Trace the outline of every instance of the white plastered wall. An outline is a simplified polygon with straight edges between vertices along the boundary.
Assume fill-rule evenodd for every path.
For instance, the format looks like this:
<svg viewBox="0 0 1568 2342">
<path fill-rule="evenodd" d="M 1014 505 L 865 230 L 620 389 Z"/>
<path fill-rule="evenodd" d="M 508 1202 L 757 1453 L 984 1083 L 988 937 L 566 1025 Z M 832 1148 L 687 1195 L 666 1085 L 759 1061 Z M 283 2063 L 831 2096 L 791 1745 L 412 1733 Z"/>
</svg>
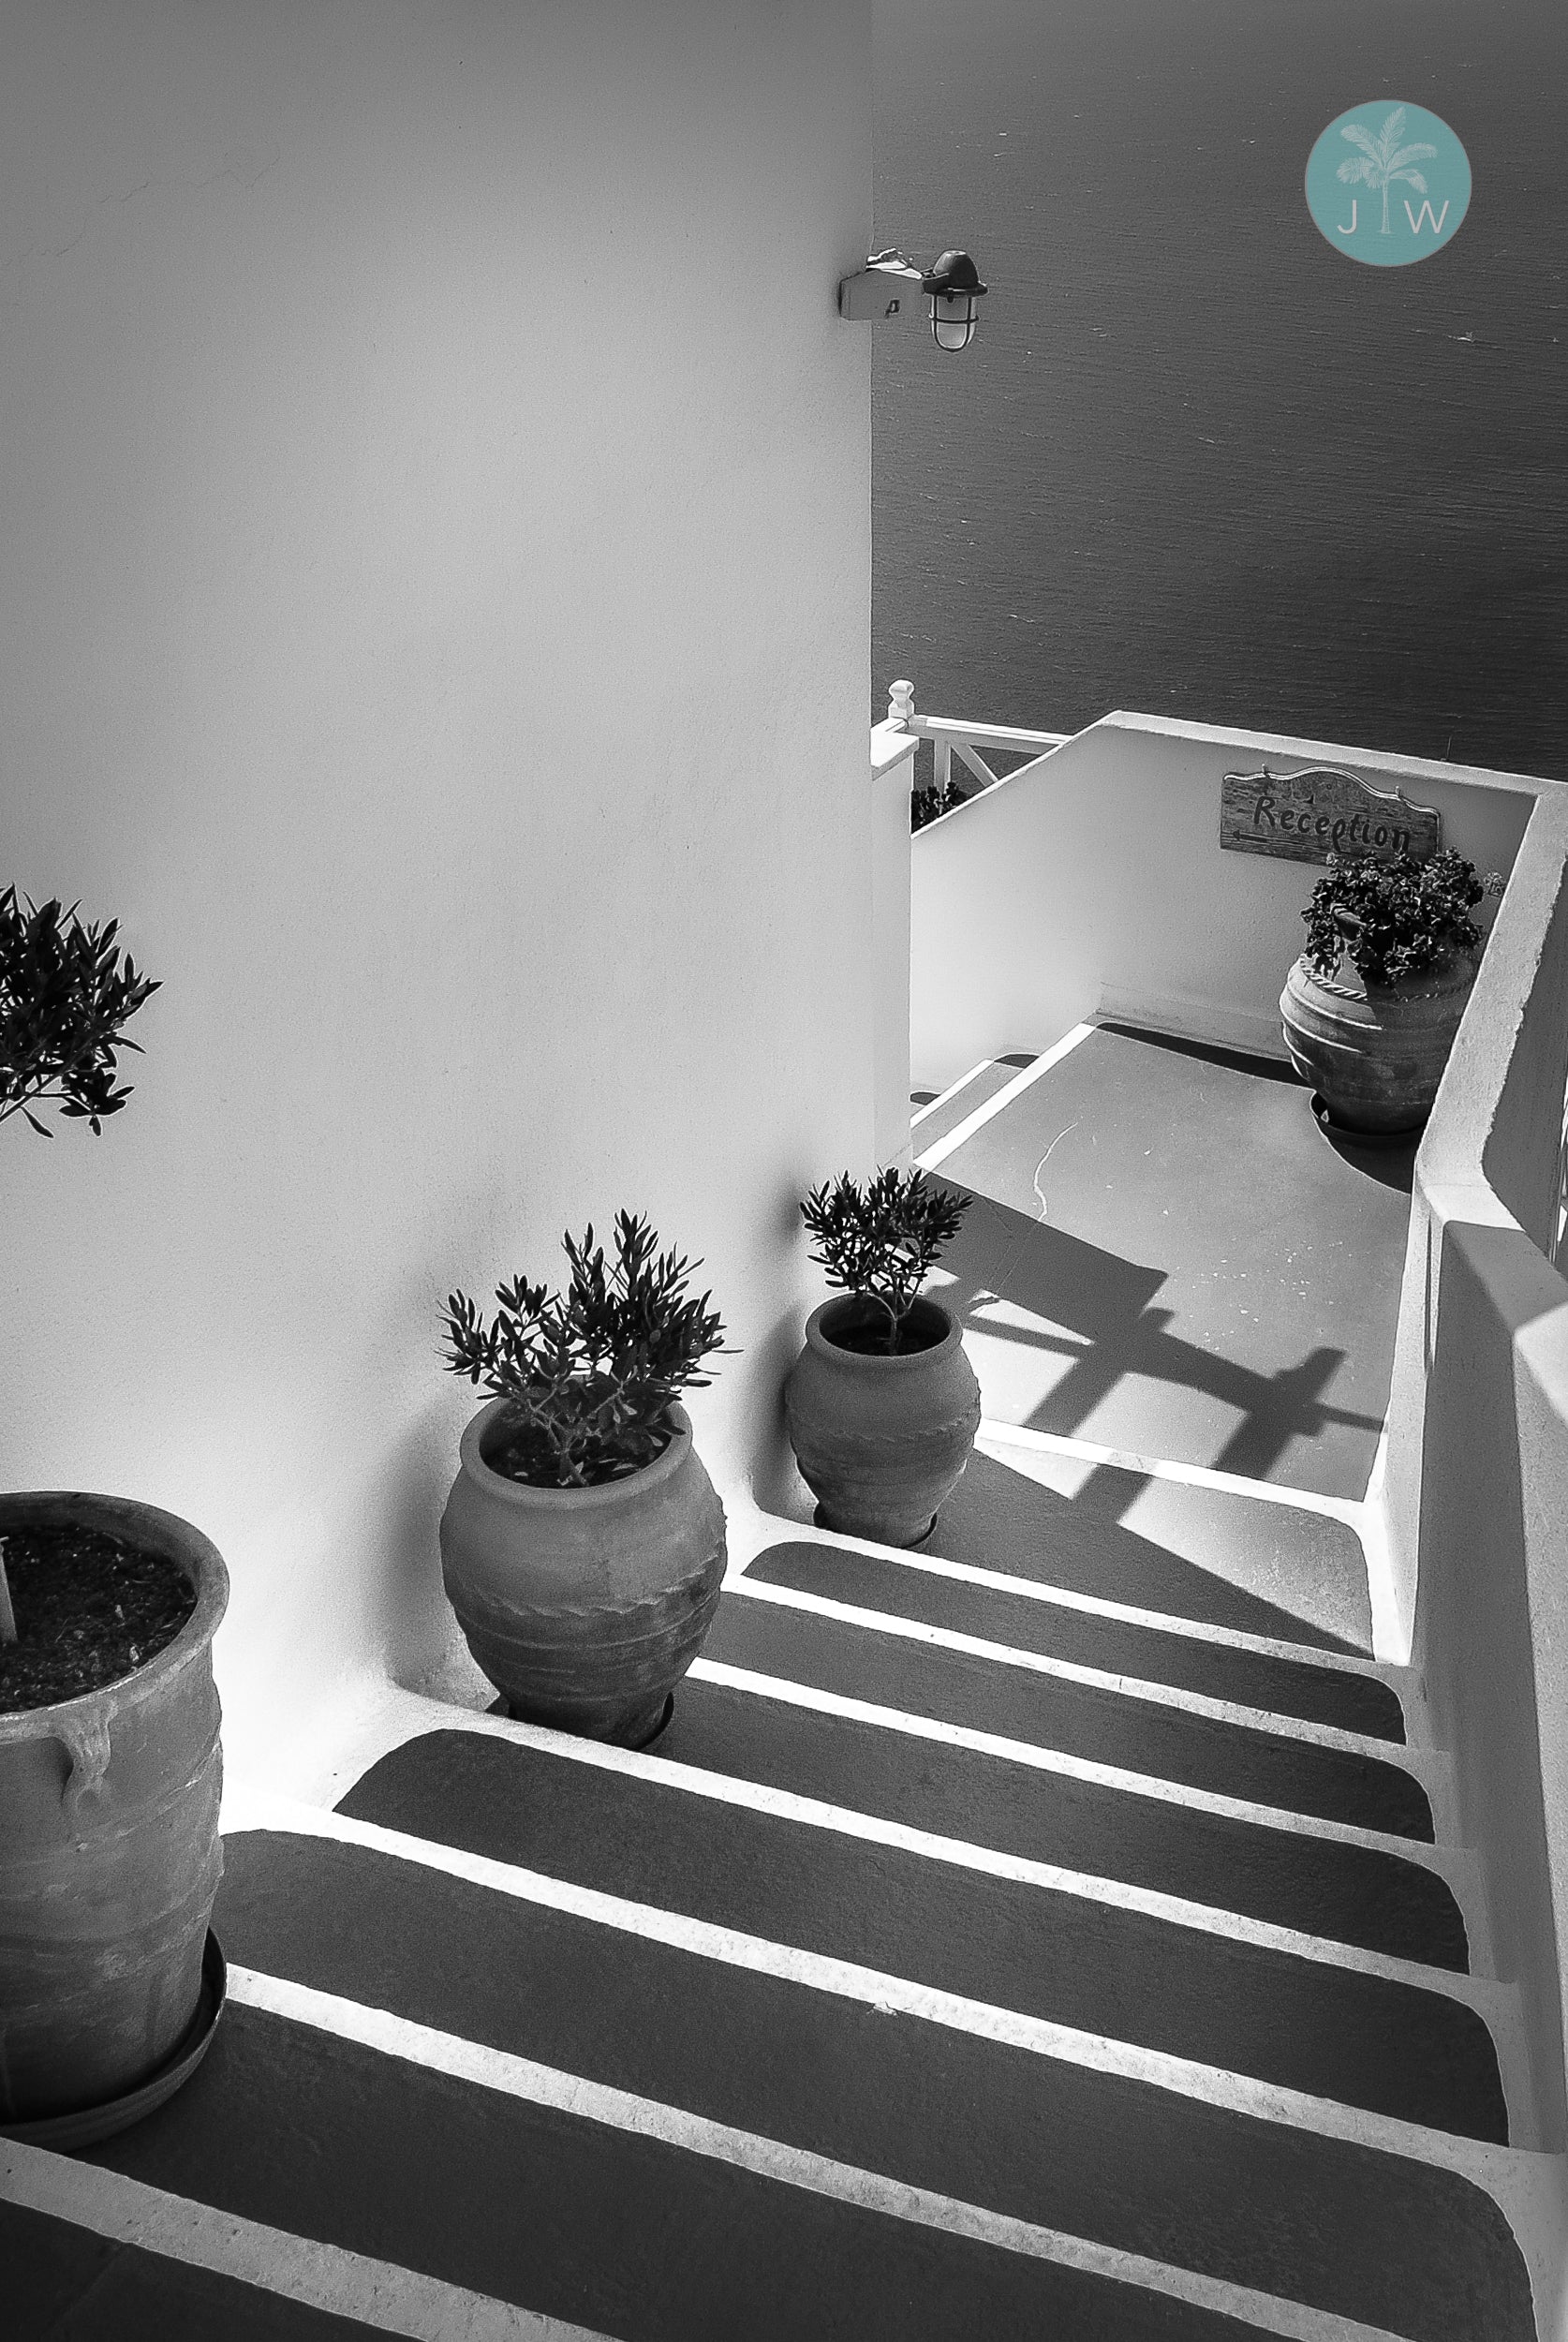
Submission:
<svg viewBox="0 0 1568 2342">
<path fill-rule="evenodd" d="M 917 1081 L 940 1089 L 984 1056 L 1047 1047 L 1080 1020 L 1101 1012 L 1230 1047 L 1283 1057 L 1277 1002 L 1285 975 L 1303 941 L 1300 916 L 1320 866 L 1220 850 L 1220 783 L 1225 770 L 1330 763 L 1385 792 L 1397 787 L 1442 812 L 1444 837 L 1486 869 L 1509 869 L 1540 782 L 1322 743 L 1116 712 L 1079 734 L 1015 782 L 1004 781 L 916 835 L 912 843 L 911 1067 Z"/>
<path fill-rule="evenodd" d="M 867 248 L 869 197 L 869 1 L 343 0 L 330 9 L 284 0 L 7 0 L 0 91 L 0 698 L 5 705 L 3 882 L 109 917 L 163 988 L 136 1020 L 135 1097 L 102 1137 L 0 1128 L 0 1470 L 6 1485 L 112 1489 L 186 1514 L 224 1549 L 234 1595 L 216 1650 L 231 1761 L 275 1760 L 313 1701 L 378 1665 L 416 1677 L 446 1642 L 434 1532 L 473 1394 L 439 1371 L 437 1307 L 453 1284 L 483 1296 L 511 1270 L 555 1274 L 561 1231 L 634 1206 L 693 1254 L 742 1351 L 691 1403 L 700 1446 L 722 1486 L 766 1463 L 808 1280 L 794 1198 L 825 1170 L 871 1164 L 868 338 L 836 318 L 836 281 Z"/>
</svg>

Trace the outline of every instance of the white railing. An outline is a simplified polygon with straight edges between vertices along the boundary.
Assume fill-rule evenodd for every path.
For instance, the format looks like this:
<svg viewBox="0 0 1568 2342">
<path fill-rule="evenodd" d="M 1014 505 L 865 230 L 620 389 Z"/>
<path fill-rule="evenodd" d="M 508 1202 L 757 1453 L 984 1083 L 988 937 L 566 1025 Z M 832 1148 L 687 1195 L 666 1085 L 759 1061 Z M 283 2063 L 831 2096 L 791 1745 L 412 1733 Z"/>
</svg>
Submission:
<svg viewBox="0 0 1568 2342">
<path fill-rule="evenodd" d="M 914 685 L 901 679 L 890 685 L 887 726 L 932 747 L 932 783 L 939 805 L 952 784 L 952 767 L 954 755 L 984 790 L 996 785 L 1001 779 L 1014 780 L 1032 771 L 1072 735 L 919 715 L 914 708 Z M 1025 761 L 1004 775 L 997 772 L 979 752 L 982 748 L 1023 757 Z"/>
</svg>

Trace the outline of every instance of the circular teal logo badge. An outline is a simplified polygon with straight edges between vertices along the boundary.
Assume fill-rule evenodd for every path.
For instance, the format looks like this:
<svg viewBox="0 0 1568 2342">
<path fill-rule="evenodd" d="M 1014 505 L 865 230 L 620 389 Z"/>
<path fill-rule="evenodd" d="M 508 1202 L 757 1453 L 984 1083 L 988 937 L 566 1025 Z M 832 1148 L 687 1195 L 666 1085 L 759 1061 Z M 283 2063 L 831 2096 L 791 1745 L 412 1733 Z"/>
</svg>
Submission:
<svg viewBox="0 0 1568 2342">
<path fill-rule="evenodd" d="M 1327 242 L 1354 259 L 1376 266 L 1401 265 L 1425 259 L 1451 240 L 1466 215 L 1472 193 L 1471 166 L 1460 140 L 1441 117 L 1414 105 L 1382 98 L 1354 108 L 1332 122 L 1314 143 L 1306 170 L 1306 198 L 1312 219 Z"/>
</svg>

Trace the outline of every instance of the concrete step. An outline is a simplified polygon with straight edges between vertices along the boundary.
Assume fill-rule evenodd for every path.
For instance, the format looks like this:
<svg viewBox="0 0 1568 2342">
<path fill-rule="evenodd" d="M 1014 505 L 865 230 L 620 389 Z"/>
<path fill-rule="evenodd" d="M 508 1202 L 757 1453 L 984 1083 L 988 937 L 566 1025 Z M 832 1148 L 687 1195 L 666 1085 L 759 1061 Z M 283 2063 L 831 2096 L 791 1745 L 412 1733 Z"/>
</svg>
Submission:
<svg viewBox="0 0 1568 2342">
<path fill-rule="evenodd" d="M 1212 1625 L 1368 1658 L 1373 1648 L 1367 1558 L 1354 1519 L 1319 1500 L 1155 1460 L 1123 1460 L 1089 1444 L 984 1423 L 964 1476 L 947 1500 L 923 1552 L 993 1568 L 1071 1591 Z"/>
<path fill-rule="evenodd" d="M 1402 1703 L 1390 1682 L 1353 1662 L 1294 1656 L 1243 1641 L 1222 1629 L 1171 1622 L 1157 1625 L 1056 1595 L 1056 1590 L 973 1565 L 868 1547 L 790 1538 L 754 1556 L 744 1573 L 748 1583 L 780 1586 L 1006 1645 L 1133 1682 L 1163 1684 L 1225 1702 L 1398 1743 L 1406 1738 Z"/>
<path fill-rule="evenodd" d="M 703 1652 L 709 1659 L 964 1727 L 1258 1805 L 1427 1843 L 1435 1838 L 1432 1800 L 1422 1775 L 1433 1761 L 1385 1742 L 1338 1736 L 1303 1725 L 1291 1728 L 1255 1712 L 1242 1720 L 1190 1695 L 1066 1665 L 1031 1653 L 754 1580 L 747 1574 L 728 1583 Z"/>
<path fill-rule="evenodd" d="M 1228 2289 L 1152 2275 L 1009 2219 L 629 2094 L 368 2007 L 238 1970 L 229 2015 L 201 2070 L 166 2111 L 91 2153 L 94 2164 L 270 2229 L 280 2240 L 315 2239 L 372 2262 L 381 2278 L 374 2322 L 384 2330 L 584 2342 L 584 2332 L 623 2342 L 955 2342 L 977 2334 L 1070 2334 L 1087 2342 L 1229 2342 L 1261 2328 L 1204 2300 Z M 399 2319 L 398 2267 L 453 2289 L 467 2316 L 411 2327 Z M 450 1910 L 445 1944 L 420 1943 L 450 1974 L 455 1950 Z M 505 2324 L 482 2309 L 519 2304 L 536 2316 Z"/>
<path fill-rule="evenodd" d="M 1483 2012 L 1501 1988 L 1323 1945 L 1250 1921 L 916 1832 L 776 1790 L 516 1726 L 507 1732 L 434 1731 L 390 1753 L 339 1803 L 344 1814 L 508 1863 L 1102 2036 L 1436 2129 L 1506 2142 L 1509 2123 L 1496 2050 Z"/>
<path fill-rule="evenodd" d="M 1019 1072 L 1034 1061 L 1030 1054 L 1021 1054 L 981 1061 L 942 1092 L 912 1104 L 910 1133 L 912 1145 L 917 1154 L 947 1137 L 981 1107 L 984 1106 L 1012 1082 Z"/>
<path fill-rule="evenodd" d="M 1015 1742 L 976 1749 L 888 1709 L 839 1713 L 808 1688 L 737 1674 L 700 1658 L 680 1687 L 673 1721 L 657 1744 L 660 1758 L 782 1788 L 949 1837 L 1188 1900 L 1396 1957 L 1460 1971 L 1471 1966 L 1465 1919 L 1448 1879 L 1411 1857 L 1400 1841 L 1366 1844 L 1280 1826 L 1265 1812 L 1217 1812 L 1195 1792 L 1139 1787 L 1134 1775 L 1086 1777 Z"/>
<path fill-rule="evenodd" d="M 559 2151 L 594 2202 L 614 2187 L 640 2241 L 658 2193 L 671 2231 L 683 2233 L 697 2155 L 631 2145 L 588 2091 L 614 2092 L 1032 2229 L 1428 2342 L 1531 2335 L 1528 2279 L 1502 2212 L 1468 2176 L 1422 2158 L 1413 2135 L 1401 2152 L 1212 2102 L 1137 2075 L 1072 2063 L 999 2008 L 886 2001 L 896 1982 L 791 1964 L 749 1965 L 738 1942 L 653 1929 L 657 1915 L 624 1903 L 591 1910 L 541 1900 L 525 1876 L 432 1872 L 433 1848 L 368 1831 L 373 1845 L 333 1838 L 363 1826 L 319 1816 L 320 1837 L 260 1829 L 229 1837 L 218 1920 L 234 1963 L 582 2082 L 581 2120 L 547 2126 L 547 2142 L 482 2094 L 466 2127 L 492 2154 L 487 2178 L 461 2153 L 454 2177 L 471 2177 L 479 2201 L 457 2203 L 451 2225 L 483 2249 L 449 2257 L 417 2198 L 405 2135 L 422 2124 L 425 2172 L 447 2172 L 459 2125 L 417 2070 L 399 2069 L 413 2100 L 389 2109 L 390 2153 L 365 2100 L 388 2085 L 341 2040 L 301 2039 L 237 2009 L 240 2058 L 214 2070 L 194 2126 L 149 2127 L 98 2155 L 159 2184 L 203 2194 L 216 2184 L 234 2209 L 319 2234 L 317 2194 L 347 2186 L 348 2207 L 331 2215 L 334 2241 L 403 2257 L 466 2284 L 632 2334 L 623 2305 L 561 2272 L 502 2266 L 503 2238 L 547 2229 L 555 2244 L 589 2254 L 536 2159 Z M 912 2280 L 936 2282 L 937 2323 L 879 2326 L 858 2291 L 831 2312 L 797 2287 L 841 2284 L 840 2243 L 795 2187 L 764 2215 L 766 2188 L 707 2172 L 703 2182 L 736 2191 L 707 2215 L 742 2218 L 730 2257 L 753 2234 L 768 2266 L 780 2257 L 789 2318 L 771 2326 L 760 2302 L 725 2297 L 732 2326 L 703 2323 L 699 2294 L 673 2333 L 1167 2333 L 1147 2305 L 1076 2285 L 1054 2293 L 1038 2267 L 985 2277 L 967 2308 L 941 2257 L 907 2239 L 885 2248 L 866 2208 L 888 2195 L 865 2185 L 856 2235 L 913 2320 Z M 241 2106 L 259 2086 L 262 2063 L 295 2074 L 313 2149 L 265 2147 L 266 2108 Z M 357 2142 L 335 2164 L 333 2101 L 350 2084 L 361 2100 Z M 688 2258 L 651 2247 L 644 2278 L 654 2298 Z M 615 2239 L 601 2233 L 597 2248 L 615 2264 Z"/>
<path fill-rule="evenodd" d="M 76 2218 L 0 2199 L 0 2265 L 5 2269 L 5 2332 L 12 2342 L 364 2342 L 380 2328 L 310 2302 L 291 2298 L 234 2272 L 189 2261 L 120 2235 L 96 2234 Z"/>
</svg>

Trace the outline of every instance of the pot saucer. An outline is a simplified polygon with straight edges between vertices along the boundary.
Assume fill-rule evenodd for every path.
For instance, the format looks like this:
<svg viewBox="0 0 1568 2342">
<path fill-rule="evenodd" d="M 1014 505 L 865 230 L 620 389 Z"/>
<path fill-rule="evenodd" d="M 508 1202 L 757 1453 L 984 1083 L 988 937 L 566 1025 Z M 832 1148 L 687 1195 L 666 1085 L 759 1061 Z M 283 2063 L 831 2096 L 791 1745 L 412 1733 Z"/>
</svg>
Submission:
<svg viewBox="0 0 1568 2342">
<path fill-rule="evenodd" d="M 68 2152 L 98 2142 L 130 2127 L 162 2105 L 194 2073 L 210 2046 L 227 1999 L 227 1965 L 216 1934 L 209 1927 L 203 1953 L 200 1992 L 195 2014 L 185 2033 L 153 2075 L 131 2091 L 96 2105 L 27 2122 L 0 2124 L 0 2137 L 61 2152 Z"/>
<path fill-rule="evenodd" d="M 905 1550 L 919 1550 L 925 1547 L 936 1530 L 939 1514 L 933 1514 L 925 1531 L 911 1544 L 899 1549 Z M 813 1525 L 831 1534 L 859 1534 L 859 1532 L 840 1532 L 824 1518 L 822 1506 L 819 1504 L 814 1509 L 812 1517 Z"/>
<path fill-rule="evenodd" d="M 1326 1138 L 1336 1145 L 1383 1149 L 1412 1149 L 1417 1143 L 1426 1121 L 1397 1130 L 1383 1132 L 1359 1131 L 1340 1123 L 1332 1117 L 1321 1094 L 1314 1090 L 1310 1095 L 1310 1105 L 1315 1120 Z"/>
<path fill-rule="evenodd" d="M 675 1695 L 673 1690 L 667 1697 L 656 1721 L 644 1736 L 634 1742 L 624 1743 L 603 1743 L 607 1745 L 626 1745 L 637 1751 L 648 1750 L 660 1738 L 673 1719 L 675 1703 Z M 486 1714 L 527 1722 L 525 1718 L 519 1719 L 505 1696 L 497 1696 L 485 1710 Z"/>
</svg>

